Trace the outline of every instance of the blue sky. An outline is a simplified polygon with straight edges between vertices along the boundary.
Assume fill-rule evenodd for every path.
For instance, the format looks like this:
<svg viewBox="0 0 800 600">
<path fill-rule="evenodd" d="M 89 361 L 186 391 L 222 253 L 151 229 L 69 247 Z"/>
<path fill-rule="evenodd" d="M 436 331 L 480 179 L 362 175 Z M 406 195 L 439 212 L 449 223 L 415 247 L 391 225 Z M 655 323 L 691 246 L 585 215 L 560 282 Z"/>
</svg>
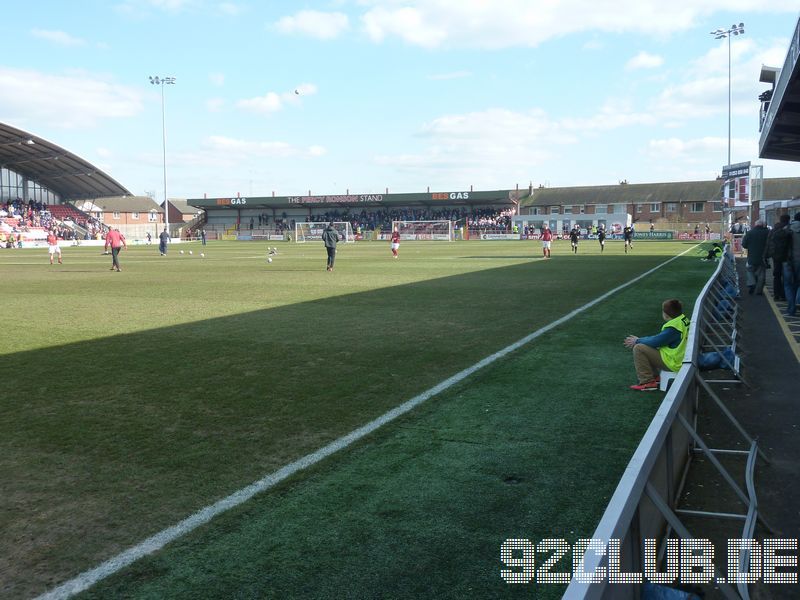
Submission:
<svg viewBox="0 0 800 600">
<path fill-rule="evenodd" d="M 713 29 L 744 21 L 746 34 L 732 39 L 732 160 L 764 165 L 764 177 L 800 176 L 800 164 L 757 159 L 759 94 L 767 87 L 757 81 L 762 63 L 781 67 L 799 14 L 795 0 L 465 0 L 375 0 L 284 2 L 185 0 L 77 1 L 14 2 L 2 8 L 6 25 L 0 44 L 0 120 L 54 142 L 104 169 L 134 193 L 163 198 L 160 87 L 149 84 L 148 75 L 176 76 L 176 85 L 165 87 L 167 140 L 168 195 L 172 198 L 283 195 L 331 193 L 410 192 L 426 190 L 501 189 L 537 185 L 560 186 L 712 179 L 727 158 L 728 42 L 708 35 Z"/>
</svg>

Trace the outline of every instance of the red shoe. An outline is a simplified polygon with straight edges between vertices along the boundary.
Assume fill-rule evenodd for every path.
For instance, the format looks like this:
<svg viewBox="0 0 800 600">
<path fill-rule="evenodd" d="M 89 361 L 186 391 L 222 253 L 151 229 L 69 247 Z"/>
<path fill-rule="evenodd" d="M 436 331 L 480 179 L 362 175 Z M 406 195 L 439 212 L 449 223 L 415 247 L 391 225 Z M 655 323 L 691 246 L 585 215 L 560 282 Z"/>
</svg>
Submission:
<svg viewBox="0 0 800 600">
<path fill-rule="evenodd" d="M 630 386 L 630 389 L 637 391 L 655 391 L 659 390 L 660 378 L 656 378 L 647 382 Z"/>
</svg>

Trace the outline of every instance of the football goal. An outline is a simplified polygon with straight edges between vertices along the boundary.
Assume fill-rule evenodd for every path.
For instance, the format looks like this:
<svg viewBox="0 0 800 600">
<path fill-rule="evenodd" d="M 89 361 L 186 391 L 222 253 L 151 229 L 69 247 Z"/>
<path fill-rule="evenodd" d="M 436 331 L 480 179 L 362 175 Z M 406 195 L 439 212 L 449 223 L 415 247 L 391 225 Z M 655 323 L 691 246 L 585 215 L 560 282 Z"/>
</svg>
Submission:
<svg viewBox="0 0 800 600">
<path fill-rule="evenodd" d="M 402 240 L 420 240 L 449 241 L 453 241 L 453 226 L 452 221 L 446 220 L 432 220 L 430 221 L 392 221 L 392 228 L 393 232 L 396 228 L 400 235 Z"/>
<path fill-rule="evenodd" d="M 328 224 L 327 222 L 296 222 L 295 227 L 295 241 L 298 243 L 303 243 L 307 241 L 320 241 L 322 238 L 322 234 Z M 355 239 L 350 222 L 334 222 L 333 227 L 339 233 L 340 241 L 347 242 L 353 242 Z"/>
</svg>

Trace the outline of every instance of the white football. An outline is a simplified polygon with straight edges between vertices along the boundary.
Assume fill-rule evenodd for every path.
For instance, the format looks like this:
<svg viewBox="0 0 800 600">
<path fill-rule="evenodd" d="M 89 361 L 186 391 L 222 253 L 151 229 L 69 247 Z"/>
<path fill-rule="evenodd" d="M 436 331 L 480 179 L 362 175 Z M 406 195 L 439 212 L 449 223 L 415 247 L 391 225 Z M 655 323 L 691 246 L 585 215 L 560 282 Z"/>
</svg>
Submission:
<svg viewBox="0 0 800 600">
<path fill-rule="evenodd" d="M 273 261 L 273 259 L 272 258 L 268 258 L 267 261 L 268 263 L 272 263 Z"/>
<path fill-rule="evenodd" d="M 190 250 L 189 253 L 191 255 L 194 253 Z"/>
</svg>

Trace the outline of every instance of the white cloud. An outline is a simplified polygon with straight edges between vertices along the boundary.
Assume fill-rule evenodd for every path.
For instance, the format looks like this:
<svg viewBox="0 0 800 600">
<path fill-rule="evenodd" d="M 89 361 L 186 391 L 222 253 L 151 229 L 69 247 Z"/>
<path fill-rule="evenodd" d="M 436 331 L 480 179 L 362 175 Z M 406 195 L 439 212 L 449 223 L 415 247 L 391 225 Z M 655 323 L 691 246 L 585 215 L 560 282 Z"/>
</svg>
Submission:
<svg viewBox="0 0 800 600">
<path fill-rule="evenodd" d="M 219 87 L 224 85 L 225 81 L 225 75 L 222 73 L 217 72 L 213 73 L 210 73 L 208 77 L 210 82 L 214 85 Z"/>
<path fill-rule="evenodd" d="M 663 65 L 664 61 L 663 57 L 643 51 L 641 51 L 627 62 L 625 68 L 629 70 L 644 69 L 650 69 L 659 67 Z"/>
<path fill-rule="evenodd" d="M 702 179 L 709 179 L 718 175 L 726 161 L 728 142 L 727 137 L 719 136 L 706 136 L 701 138 L 685 139 L 674 137 L 650 140 L 646 148 L 646 155 L 658 165 L 658 170 L 669 177 L 677 180 L 689 178 Z M 731 140 L 732 162 L 751 160 L 759 164 L 765 163 L 758 158 L 758 140 L 754 137 L 740 137 Z"/>
<path fill-rule="evenodd" d="M 279 93 L 272 91 L 268 92 L 263 96 L 247 99 L 239 100 L 236 104 L 237 107 L 253 112 L 264 114 L 272 113 L 282 110 L 288 105 L 296 105 L 300 103 L 303 97 L 316 94 L 317 90 L 316 85 L 309 83 L 301 83 L 292 91 Z"/>
<path fill-rule="evenodd" d="M 56 75 L 37 71 L 0 67 L 0 89 L 4 90 L 0 97 L 0 114 L 4 114 L 4 120 L 17 122 L 22 126 L 38 126 L 46 125 L 66 129 L 96 126 L 105 119 L 130 117 L 138 114 L 143 110 L 142 92 L 138 89 L 117 84 L 95 74 L 77 73 L 66 75 Z"/>
<path fill-rule="evenodd" d="M 80 38 L 75 37 L 63 31 L 55 30 L 32 29 L 30 33 L 34 37 L 54 43 L 62 46 L 71 47 L 86 46 L 86 41 Z"/>
<path fill-rule="evenodd" d="M 431 48 L 439 46 L 447 40 L 451 32 L 434 18 L 426 18 L 425 11 L 411 7 L 404 7 L 393 9 L 379 7 L 369 11 L 362 17 L 363 25 L 368 36 L 375 42 L 380 42 L 389 36 L 396 36 L 413 45 Z"/>
<path fill-rule="evenodd" d="M 247 99 L 242 99 L 237 102 L 237 106 L 246 110 L 259 113 L 267 113 L 279 111 L 283 108 L 283 104 L 279 95 L 274 92 L 268 92 L 263 96 Z"/>
<path fill-rule="evenodd" d="M 376 43 L 395 37 L 409 44 L 429 48 L 445 46 L 464 46 L 485 48 L 534 47 L 548 40 L 576 33 L 639 33 L 657 36 L 663 36 L 692 27 L 702 18 L 715 12 L 735 10 L 739 15 L 751 11 L 797 13 L 795 0 L 771 0 L 767 5 L 761 0 L 735 0 L 733 6 L 729 0 L 673 0 L 666 11 L 662 0 L 562 0 L 558 2 L 543 0 L 505 0 L 501 2 L 487 2 L 483 0 L 364 0 L 368 8 L 362 16 L 363 31 Z"/>
<path fill-rule="evenodd" d="M 298 33 L 322 40 L 328 40 L 336 38 L 349 28 L 349 20 L 346 14 L 335 12 L 329 13 L 310 10 L 303 10 L 291 16 L 282 17 L 273 25 L 277 30 L 286 34 L 293 34 Z"/>
<path fill-rule="evenodd" d="M 372 158 L 376 165 L 395 168 L 409 178 L 428 182 L 432 185 L 452 184 L 459 181 L 466 185 L 493 185 L 497 180 L 527 181 L 530 167 L 555 157 L 559 147 L 576 142 L 578 137 L 563 130 L 559 123 L 552 120 L 541 110 L 518 112 L 502 109 L 491 109 L 483 111 L 440 117 L 424 125 L 418 135 L 425 141 L 425 150 L 417 154 L 379 155 Z"/>
<path fill-rule="evenodd" d="M 660 160 L 705 161 L 709 155 L 720 156 L 723 161 L 727 150 L 727 138 L 707 136 L 707 137 L 686 140 L 675 137 L 664 139 L 651 140 L 648 144 L 648 154 L 652 157 Z"/>
<path fill-rule="evenodd" d="M 96 153 L 98 157 L 103 158 L 107 158 L 111 157 L 114 153 L 109 149 L 104 147 L 100 147 L 96 149 Z"/>
<path fill-rule="evenodd" d="M 671 83 L 665 86 L 655 99 L 651 110 L 667 120 L 680 120 L 703 118 L 726 113 L 728 109 L 728 50 L 727 41 L 708 50 L 705 54 L 693 61 L 685 71 L 674 76 Z M 757 115 L 759 106 L 758 95 L 767 87 L 758 81 L 761 65 L 781 65 L 789 42 L 777 39 L 768 47 L 760 47 L 750 38 L 736 39 L 731 46 L 731 66 L 732 114 L 747 115 Z"/>
</svg>

